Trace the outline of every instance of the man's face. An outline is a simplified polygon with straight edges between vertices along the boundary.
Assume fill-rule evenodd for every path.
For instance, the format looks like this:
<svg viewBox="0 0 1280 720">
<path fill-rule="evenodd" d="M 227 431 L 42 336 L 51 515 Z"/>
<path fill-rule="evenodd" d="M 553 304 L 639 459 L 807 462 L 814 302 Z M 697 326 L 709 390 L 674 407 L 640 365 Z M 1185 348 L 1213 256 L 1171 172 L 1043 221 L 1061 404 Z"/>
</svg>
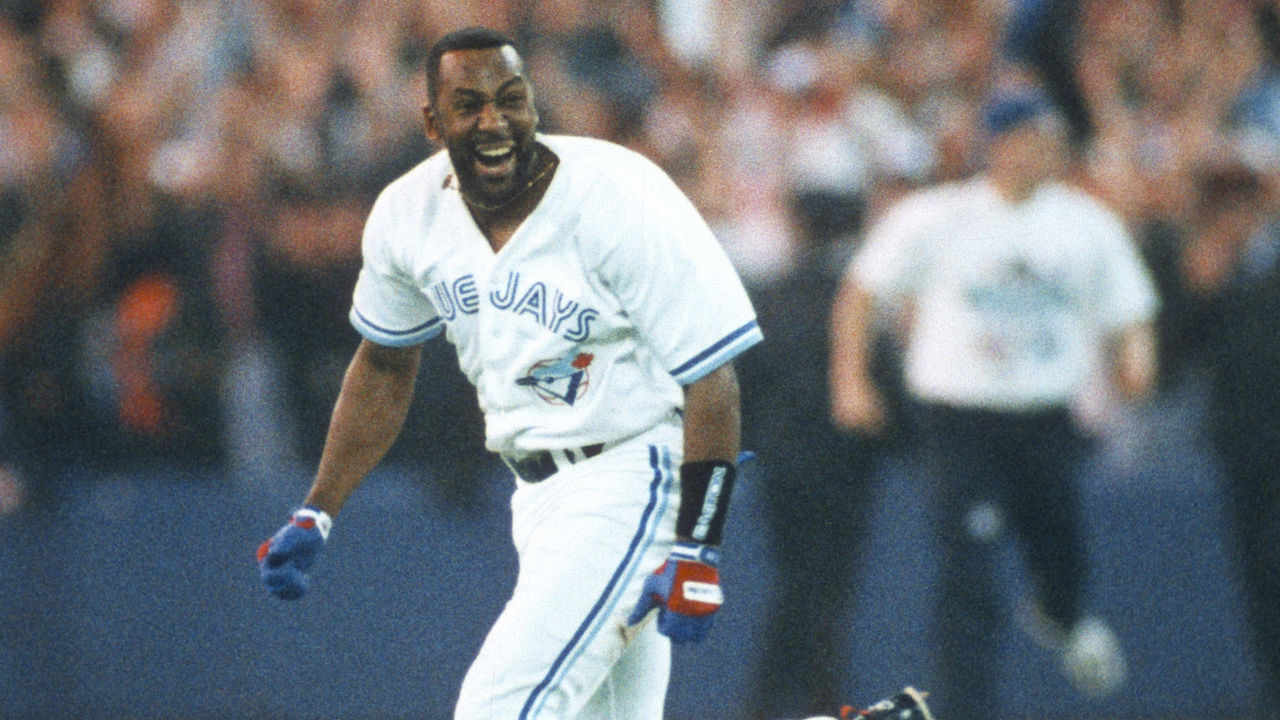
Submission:
<svg viewBox="0 0 1280 720">
<path fill-rule="evenodd" d="M 538 116 L 534 107 L 532 87 L 524 76 L 522 62 L 513 47 L 505 46 L 501 48 L 451 51 L 442 55 L 434 104 L 425 108 L 428 137 L 446 147 L 463 192 L 484 204 L 501 204 L 520 192 L 531 177 Z"/>
</svg>

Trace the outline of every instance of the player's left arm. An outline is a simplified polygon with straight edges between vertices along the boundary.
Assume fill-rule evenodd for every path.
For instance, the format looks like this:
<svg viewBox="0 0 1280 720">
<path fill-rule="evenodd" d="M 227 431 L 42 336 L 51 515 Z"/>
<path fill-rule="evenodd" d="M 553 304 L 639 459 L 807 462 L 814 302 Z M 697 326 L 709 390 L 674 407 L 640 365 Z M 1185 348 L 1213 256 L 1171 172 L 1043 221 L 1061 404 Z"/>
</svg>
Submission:
<svg viewBox="0 0 1280 720">
<path fill-rule="evenodd" d="M 718 572 L 720 543 L 736 473 L 735 463 L 740 443 L 740 405 L 738 381 L 732 363 L 725 363 L 698 379 L 684 386 L 684 461 L 680 469 L 681 501 L 676 524 L 677 541 L 667 561 L 646 580 L 642 595 L 628 621 L 635 625 L 654 609 L 658 609 L 658 627 L 660 632 L 678 643 L 697 642 L 705 638 L 723 601 Z"/>
<path fill-rule="evenodd" d="M 716 461 L 730 463 L 736 460 L 740 447 L 741 424 L 739 383 L 733 365 L 726 363 L 702 378 L 684 387 L 684 462 Z"/>
<path fill-rule="evenodd" d="M 676 528 L 678 542 L 714 547 L 720 545 L 736 470 L 736 461 L 740 445 L 741 424 L 739 386 L 732 363 L 725 363 L 698 380 L 684 386 L 684 459 L 681 469 L 681 507 Z"/>
<path fill-rule="evenodd" d="M 739 385 L 731 361 L 763 338 L 748 296 L 723 249 L 688 199 L 655 167 L 639 196 L 643 199 L 611 217 L 617 227 L 632 228 L 630 233 L 609 233 L 615 242 L 595 248 L 602 279 L 633 321 L 647 345 L 683 390 L 684 459 L 680 468 L 680 503 L 675 526 L 677 541 L 665 563 L 648 579 L 630 620 L 634 624 L 657 608 L 659 631 L 676 642 L 697 642 L 706 637 L 723 600 L 718 576 L 719 549 L 736 475 L 740 436 Z"/>
</svg>

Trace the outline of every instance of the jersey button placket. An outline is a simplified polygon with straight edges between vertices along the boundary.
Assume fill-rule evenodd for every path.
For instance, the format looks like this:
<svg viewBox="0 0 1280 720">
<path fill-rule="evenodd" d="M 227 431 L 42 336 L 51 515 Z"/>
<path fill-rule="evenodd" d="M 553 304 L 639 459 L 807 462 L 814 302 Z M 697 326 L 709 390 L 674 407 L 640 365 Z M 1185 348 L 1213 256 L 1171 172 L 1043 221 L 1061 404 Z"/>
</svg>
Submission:
<svg viewBox="0 0 1280 720">
<path fill-rule="evenodd" d="M 486 341 L 495 345 L 501 340 L 501 332 L 496 321 L 495 314 L 501 312 L 493 303 L 492 295 L 486 294 L 486 302 L 482 303 L 481 322 L 481 337 Z M 508 273 L 496 259 L 491 262 L 489 273 L 488 283 L 490 290 L 499 290 L 506 287 L 508 280 Z"/>
</svg>

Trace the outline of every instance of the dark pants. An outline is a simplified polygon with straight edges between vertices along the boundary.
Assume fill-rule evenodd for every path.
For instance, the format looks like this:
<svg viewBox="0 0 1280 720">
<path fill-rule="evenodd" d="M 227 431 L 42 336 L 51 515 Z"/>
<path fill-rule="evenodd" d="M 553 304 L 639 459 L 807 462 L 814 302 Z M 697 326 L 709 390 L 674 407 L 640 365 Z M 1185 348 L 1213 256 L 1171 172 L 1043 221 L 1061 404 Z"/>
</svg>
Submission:
<svg viewBox="0 0 1280 720">
<path fill-rule="evenodd" d="M 1010 530 L 1023 552 L 1038 605 L 1049 618 L 1065 628 L 1079 620 L 1087 563 L 1079 525 L 1080 505 L 1075 484 L 1076 473 L 1086 445 L 1065 408 L 1023 414 L 932 406 L 923 409 L 923 429 L 926 446 L 940 485 L 939 537 L 942 560 L 936 626 L 940 685 L 935 695 L 941 718 L 992 718 L 1000 704 L 996 695 L 1000 671 L 998 637 L 1003 611 L 995 586 L 998 539 Z"/>
</svg>

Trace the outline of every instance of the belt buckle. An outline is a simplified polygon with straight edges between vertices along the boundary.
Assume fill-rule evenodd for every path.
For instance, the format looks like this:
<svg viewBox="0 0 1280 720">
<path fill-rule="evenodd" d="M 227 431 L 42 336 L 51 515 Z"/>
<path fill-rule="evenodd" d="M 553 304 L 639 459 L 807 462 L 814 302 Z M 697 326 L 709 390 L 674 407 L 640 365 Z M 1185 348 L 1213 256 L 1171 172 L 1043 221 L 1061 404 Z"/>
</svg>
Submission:
<svg viewBox="0 0 1280 720">
<path fill-rule="evenodd" d="M 552 457 L 548 451 L 543 450 L 533 452 L 508 463 L 517 476 L 529 483 L 541 482 L 556 472 L 558 468 Z"/>
</svg>

